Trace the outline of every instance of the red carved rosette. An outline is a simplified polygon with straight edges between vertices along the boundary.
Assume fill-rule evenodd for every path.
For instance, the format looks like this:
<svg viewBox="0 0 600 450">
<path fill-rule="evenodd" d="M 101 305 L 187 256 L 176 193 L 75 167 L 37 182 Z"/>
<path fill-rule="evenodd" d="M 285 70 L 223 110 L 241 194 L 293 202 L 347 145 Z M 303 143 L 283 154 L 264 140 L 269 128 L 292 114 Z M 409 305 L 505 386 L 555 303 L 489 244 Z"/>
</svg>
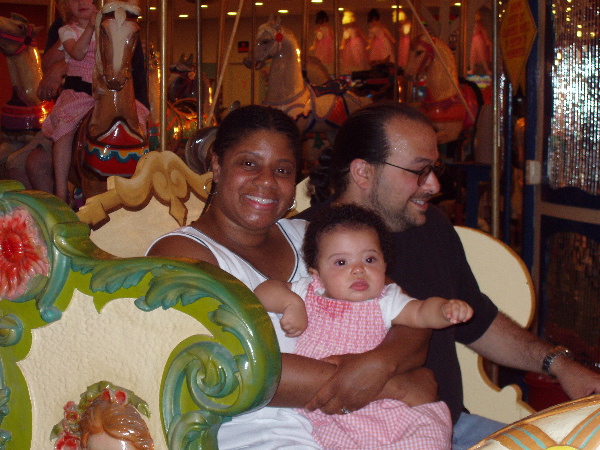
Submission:
<svg viewBox="0 0 600 450">
<path fill-rule="evenodd" d="M 14 208 L 0 216 L 0 297 L 9 300 L 16 300 L 27 291 L 30 281 L 37 275 L 48 276 L 50 269 L 47 253 L 47 248 L 34 219 L 25 208 Z"/>
</svg>

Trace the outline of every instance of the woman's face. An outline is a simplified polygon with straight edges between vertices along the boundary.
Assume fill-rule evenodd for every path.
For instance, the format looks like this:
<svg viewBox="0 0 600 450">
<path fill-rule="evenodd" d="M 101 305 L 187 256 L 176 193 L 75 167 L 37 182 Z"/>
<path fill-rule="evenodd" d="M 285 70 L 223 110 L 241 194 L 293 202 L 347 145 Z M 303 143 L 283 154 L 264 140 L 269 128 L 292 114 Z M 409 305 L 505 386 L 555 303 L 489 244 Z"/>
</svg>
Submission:
<svg viewBox="0 0 600 450">
<path fill-rule="evenodd" d="M 281 218 L 292 205 L 295 193 L 295 183 L 296 163 L 289 139 L 282 133 L 271 130 L 260 130 L 251 133 L 226 151 L 221 161 L 214 155 L 213 160 L 213 180 L 216 184 L 216 194 L 213 200 L 213 207 L 217 208 L 232 221 L 247 229 L 265 229 Z"/>
</svg>

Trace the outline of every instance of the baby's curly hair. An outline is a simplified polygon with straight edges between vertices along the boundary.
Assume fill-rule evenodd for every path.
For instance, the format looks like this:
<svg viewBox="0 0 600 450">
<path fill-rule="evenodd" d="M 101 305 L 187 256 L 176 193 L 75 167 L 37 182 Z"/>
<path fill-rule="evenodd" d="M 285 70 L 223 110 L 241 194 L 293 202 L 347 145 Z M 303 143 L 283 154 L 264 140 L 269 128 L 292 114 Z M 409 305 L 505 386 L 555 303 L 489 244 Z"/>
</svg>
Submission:
<svg viewBox="0 0 600 450">
<path fill-rule="evenodd" d="M 318 269 L 317 262 L 319 255 L 318 250 L 322 236 L 342 228 L 353 230 L 372 229 L 377 233 L 385 262 L 388 264 L 392 261 L 393 247 L 391 236 L 384 222 L 375 211 L 360 206 L 355 204 L 346 204 L 339 206 L 332 206 L 320 211 L 317 217 L 310 222 L 307 227 L 303 244 L 303 258 L 308 268 Z"/>
</svg>

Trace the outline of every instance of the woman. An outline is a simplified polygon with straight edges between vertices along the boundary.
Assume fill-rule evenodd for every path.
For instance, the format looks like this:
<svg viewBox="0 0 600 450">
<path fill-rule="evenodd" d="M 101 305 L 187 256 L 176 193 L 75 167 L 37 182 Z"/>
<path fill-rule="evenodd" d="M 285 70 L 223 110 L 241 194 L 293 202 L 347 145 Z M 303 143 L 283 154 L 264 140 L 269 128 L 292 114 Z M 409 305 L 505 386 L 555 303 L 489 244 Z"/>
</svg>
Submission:
<svg viewBox="0 0 600 450">
<path fill-rule="evenodd" d="M 305 221 L 281 219 L 294 204 L 296 170 L 301 149 L 300 133 L 291 118 L 279 110 L 252 104 L 231 112 L 220 125 L 214 142 L 212 163 L 213 177 L 209 203 L 203 214 L 191 224 L 161 238 L 153 244 L 148 253 L 153 256 L 182 257 L 210 262 L 234 275 L 252 289 L 267 279 L 273 279 L 291 282 L 308 275 L 297 251 L 301 246 L 305 225 Z M 426 371 L 414 372 L 402 378 L 393 376 L 397 369 L 406 369 L 406 361 L 394 361 L 394 351 L 401 343 L 390 337 L 376 349 L 364 355 L 350 355 L 334 360 L 336 365 L 291 354 L 296 340 L 283 336 L 276 315 L 271 315 L 282 352 L 282 378 L 271 406 L 318 408 L 329 414 L 356 410 L 377 398 L 393 398 L 415 404 L 436 400 L 432 398 L 406 398 L 402 383 L 432 382 Z M 311 435 L 310 423 L 296 411 L 286 408 L 265 408 L 239 417 L 221 427 L 219 434 L 219 448 L 318 448 Z M 416 361 L 414 367 L 419 367 L 423 361 Z"/>
</svg>

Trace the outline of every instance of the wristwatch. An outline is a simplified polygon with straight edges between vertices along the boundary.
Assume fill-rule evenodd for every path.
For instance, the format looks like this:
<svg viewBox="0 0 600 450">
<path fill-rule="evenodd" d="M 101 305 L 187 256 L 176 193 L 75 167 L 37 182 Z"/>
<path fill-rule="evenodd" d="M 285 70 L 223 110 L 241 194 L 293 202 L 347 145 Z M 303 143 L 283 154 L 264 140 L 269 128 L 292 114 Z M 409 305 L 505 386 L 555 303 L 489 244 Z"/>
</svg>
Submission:
<svg viewBox="0 0 600 450">
<path fill-rule="evenodd" d="M 558 345 L 553 348 L 545 357 L 543 361 L 542 367 L 542 371 L 548 375 L 553 376 L 550 372 L 551 366 L 555 359 L 561 355 L 566 356 L 572 359 L 572 353 L 570 350 L 563 346 Z"/>
</svg>

